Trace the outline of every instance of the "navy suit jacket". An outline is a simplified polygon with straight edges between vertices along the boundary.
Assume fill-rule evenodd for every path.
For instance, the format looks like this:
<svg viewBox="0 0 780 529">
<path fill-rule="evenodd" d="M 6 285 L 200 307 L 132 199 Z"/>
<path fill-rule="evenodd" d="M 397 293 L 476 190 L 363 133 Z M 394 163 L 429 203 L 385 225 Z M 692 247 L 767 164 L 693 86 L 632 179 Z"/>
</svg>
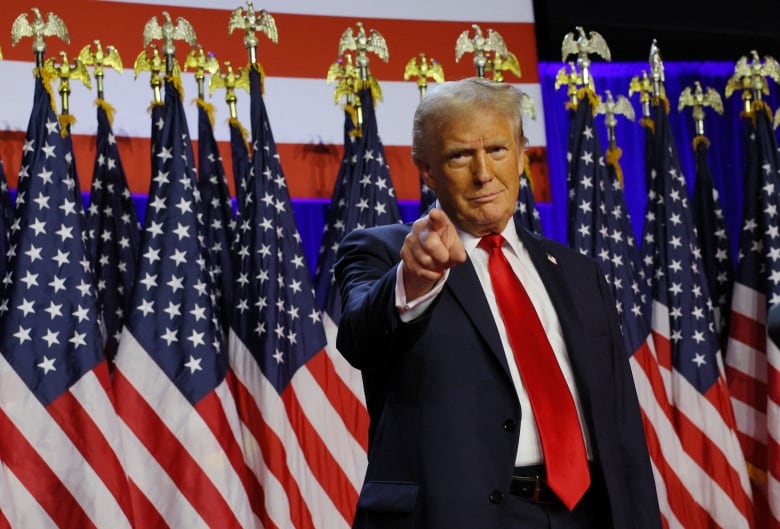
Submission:
<svg viewBox="0 0 780 529">
<path fill-rule="evenodd" d="M 342 295 L 343 310 L 336 345 L 348 361 L 362 372 L 370 420 L 368 466 L 355 517 L 353 528 L 491 529 L 501 527 L 502 505 L 509 491 L 522 419 L 520 406 L 493 317 L 471 261 L 452 267 L 444 288 L 424 315 L 409 323 L 402 322 L 395 307 L 396 268 L 400 260 L 399 251 L 410 227 L 407 223 L 352 231 L 341 243 L 334 272 Z M 658 529 L 661 525 L 656 493 L 636 394 L 612 296 L 597 263 L 558 243 L 537 236 L 518 226 L 518 233 L 548 291 L 557 312 L 574 373 L 593 450 L 593 486 L 602 487 L 603 512 L 610 514 L 612 528 Z"/>
</svg>

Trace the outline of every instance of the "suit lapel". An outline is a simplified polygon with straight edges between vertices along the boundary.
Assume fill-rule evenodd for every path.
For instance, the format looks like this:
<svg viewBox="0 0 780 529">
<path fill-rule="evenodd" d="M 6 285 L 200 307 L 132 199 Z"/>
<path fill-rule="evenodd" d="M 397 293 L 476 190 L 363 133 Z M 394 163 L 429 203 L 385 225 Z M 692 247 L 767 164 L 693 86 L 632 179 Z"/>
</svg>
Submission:
<svg viewBox="0 0 780 529">
<path fill-rule="evenodd" d="M 486 298 L 471 261 L 467 260 L 466 262 L 450 269 L 450 273 L 445 288 L 449 290 L 466 315 L 472 322 L 477 331 L 486 342 L 491 352 L 497 359 L 503 367 L 509 377 L 509 372 L 506 359 L 496 325 Z"/>
</svg>

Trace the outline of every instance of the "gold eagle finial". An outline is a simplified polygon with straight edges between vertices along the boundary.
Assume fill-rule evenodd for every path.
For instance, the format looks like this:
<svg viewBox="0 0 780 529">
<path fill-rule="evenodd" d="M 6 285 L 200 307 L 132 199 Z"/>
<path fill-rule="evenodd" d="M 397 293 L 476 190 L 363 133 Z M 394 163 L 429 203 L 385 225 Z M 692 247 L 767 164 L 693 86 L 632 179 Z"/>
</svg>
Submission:
<svg viewBox="0 0 780 529">
<path fill-rule="evenodd" d="M 503 82 L 504 78 L 503 71 L 509 71 L 519 78 L 522 77 L 521 68 L 518 60 L 514 53 L 507 51 L 506 55 L 502 55 L 496 52 L 489 56 L 485 68 L 486 72 L 493 72 L 492 79 L 497 82 Z"/>
<path fill-rule="evenodd" d="M 34 15 L 32 22 L 29 21 L 26 13 L 19 14 L 12 24 L 11 33 L 11 42 L 14 47 L 22 37 L 33 37 L 33 52 L 36 54 L 38 66 L 43 66 L 43 57 L 46 47 L 45 42 L 43 37 L 50 36 L 55 36 L 63 40 L 66 44 L 70 44 L 69 34 L 66 26 L 64 22 L 59 16 L 52 12 L 48 12 L 44 21 L 39 8 L 32 7 L 31 10 Z"/>
<path fill-rule="evenodd" d="M 104 68 L 109 67 L 113 68 L 121 74 L 123 70 L 123 66 L 121 58 L 116 48 L 110 45 L 104 50 L 99 40 L 94 40 L 95 49 L 93 52 L 91 44 L 85 45 L 79 52 L 78 59 L 84 66 L 94 66 L 94 74 L 97 84 L 98 98 L 103 100 L 103 88 Z"/>
<path fill-rule="evenodd" d="M 196 80 L 198 88 L 198 97 L 204 100 L 204 83 L 206 71 L 213 76 L 219 69 L 219 63 L 213 52 L 206 53 L 199 43 L 195 48 L 191 49 L 185 58 L 183 66 L 185 71 L 194 70 L 195 72 L 194 76 Z"/>
<path fill-rule="evenodd" d="M 723 114 L 724 110 L 722 100 L 718 92 L 709 86 L 703 91 L 700 81 L 694 81 L 694 88 L 688 87 L 684 88 L 678 100 L 678 111 L 682 111 L 687 106 L 693 107 L 692 116 L 694 120 L 696 135 L 700 136 L 704 136 L 704 117 L 705 119 L 704 107 L 709 107 L 719 114 Z"/>
<path fill-rule="evenodd" d="M 236 107 L 237 97 L 234 91 L 239 88 L 243 89 L 249 92 L 250 90 L 249 69 L 239 68 L 239 74 L 235 73 L 230 61 L 224 61 L 227 72 L 223 75 L 218 65 L 216 71 L 212 74 L 209 84 L 209 94 L 212 95 L 216 89 L 226 89 L 226 101 L 228 105 L 231 119 L 237 119 L 237 111 Z"/>
<path fill-rule="evenodd" d="M 228 34 L 232 34 L 234 30 L 244 30 L 244 35 L 243 42 L 249 53 L 249 64 L 257 64 L 257 48 L 259 43 L 256 33 L 259 31 L 265 34 L 274 43 L 278 43 L 278 32 L 274 17 L 264 9 L 255 12 L 252 1 L 247 1 L 246 15 L 242 7 L 238 7 L 232 11 L 228 24 Z"/>
<path fill-rule="evenodd" d="M 384 62 L 388 62 L 389 58 L 389 51 L 387 47 L 386 41 L 382 34 L 373 28 L 367 33 L 362 23 L 359 20 L 356 24 L 358 29 L 356 35 L 353 31 L 353 28 L 349 27 L 343 32 L 339 41 L 338 53 L 340 57 L 348 51 L 356 51 L 355 62 L 359 70 L 360 78 L 364 81 L 368 81 L 370 74 L 368 69 L 369 59 L 366 52 L 371 52 Z"/>
<path fill-rule="evenodd" d="M 609 145 L 614 148 L 616 144 L 615 139 L 615 130 L 618 123 L 616 116 L 621 114 L 633 122 L 635 115 L 634 109 L 629 99 L 619 94 L 616 100 L 610 90 L 605 90 L 606 98 L 604 102 L 599 97 L 599 102 L 594 109 L 594 115 L 605 114 L 605 125 L 607 129 Z"/>
<path fill-rule="evenodd" d="M 576 55 L 576 63 L 581 73 L 583 87 L 595 90 L 594 84 L 590 72 L 591 63 L 589 55 L 594 54 L 599 56 L 607 61 L 611 61 L 611 53 L 605 39 L 597 32 L 591 31 L 586 34 L 584 30 L 581 26 L 575 26 L 576 34 L 573 31 L 565 35 L 561 46 L 562 60 L 565 61 L 572 55 Z"/>
<path fill-rule="evenodd" d="M 724 94 L 728 98 L 737 90 L 742 89 L 742 97 L 745 103 L 744 110 L 748 114 L 752 112 L 752 102 L 763 100 L 763 95 L 769 95 L 769 89 L 767 78 L 772 78 L 776 83 L 780 82 L 780 65 L 772 56 L 765 56 L 763 63 L 756 50 L 751 50 L 751 61 L 745 55 L 739 59 L 735 65 L 734 73 L 727 81 Z"/>
<path fill-rule="evenodd" d="M 420 52 L 418 56 L 412 57 L 407 63 L 404 70 L 404 80 L 408 80 L 416 76 L 421 98 L 425 95 L 429 78 L 441 84 L 445 81 L 444 71 L 440 63 L 433 59 L 428 60 L 425 53 Z"/>
<path fill-rule="evenodd" d="M 476 73 L 478 77 L 484 77 L 488 59 L 486 53 L 490 51 L 502 57 L 508 57 L 508 52 L 504 39 L 500 34 L 492 29 L 488 29 L 487 37 L 484 36 L 479 25 L 471 24 L 475 32 L 474 37 L 469 37 L 469 30 L 463 31 L 456 40 L 455 51 L 455 58 L 458 63 L 464 53 L 474 53 L 474 57 L 473 61 L 476 69 Z"/>
<path fill-rule="evenodd" d="M 160 25 L 155 15 L 145 24 L 143 32 L 143 44 L 144 48 L 148 47 L 152 40 L 163 40 L 162 53 L 166 59 L 166 75 L 174 75 L 174 60 L 175 49 L 174 40 L 182 40 L 194 47 L 197 45 L 197 38 L 193 27 L 187 20 L 181 17 L 177 17 L 175 26 L 168 11 L 163 11 L 164 23 Z"/>
</svg>

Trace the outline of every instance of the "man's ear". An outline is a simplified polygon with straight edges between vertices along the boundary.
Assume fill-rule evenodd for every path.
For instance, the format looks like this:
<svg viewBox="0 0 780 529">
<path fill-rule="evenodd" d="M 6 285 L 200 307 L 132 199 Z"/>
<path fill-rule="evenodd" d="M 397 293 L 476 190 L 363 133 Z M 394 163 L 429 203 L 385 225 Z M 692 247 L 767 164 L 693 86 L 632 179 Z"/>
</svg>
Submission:
<svg viewBox="0 0 780 529">
<path fill-rule="evenodd" d="M 431 190 L 435 191 L 436 187 L 434 179 L 432 177 L 432 173 L 431 168 L 429 164 L 423 161 L 415 160 L 415 164 L 418 169 L 420 176 L 423 181 Z"/>
</svg>

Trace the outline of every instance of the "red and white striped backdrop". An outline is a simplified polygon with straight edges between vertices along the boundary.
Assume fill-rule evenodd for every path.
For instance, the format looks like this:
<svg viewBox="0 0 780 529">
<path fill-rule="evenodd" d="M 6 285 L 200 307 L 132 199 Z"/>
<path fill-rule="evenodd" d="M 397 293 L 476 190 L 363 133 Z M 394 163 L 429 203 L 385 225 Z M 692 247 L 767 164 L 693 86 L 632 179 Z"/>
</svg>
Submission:
<svg viewBox="0 0 780 529">
<path fill-rule="evenodd" d="M 386 64 L 370 53 L 370 68 L 381 84 L 383 99 L 377 106 L 377 120 L 399 199 L 419 199 L 418 173 L 412 165 L 409 152 L 411 120 L 419 95 L 415 81 L 403 81 L 403 70 L 408 60 L 422 52 L 441 63 L 448 80 L 474 75 L 473 56 L 467 53 L 456 63 L 454 48 L 458 36 L 477 22 L 485 33 L 489 27 L 500 33 L 521 64 L 522 76 L 519 80 L 507 71 L 504 81 L 515 83 L 535 100 L 537 117 L 526 121 L 526 133 L 534 150 L 543 152 L 546 145 L 531 0 L 484 0 L 477 2 L 395 0 L 387 2 L 301 0 L 296 2 L 273 0 L 253 5 L 274 15 L 279 35 L 278 44 L 259 34 L 258 57 L 266 73 L 265 100 L 292 197 L 330 197 L 337 172 L 343 139 L 343 111 L 333 100 L 333 87 L 324 81 L 328 67 L 337 59 L 340 35 L 359 21 L 385 36 L 390 56 Z M 123 59 L 124 73 L 106 70 L 105 99 L 117 109 L 113 125 L 132 193 L 147 193 L 150 178 L 149 145 L 151 91 L 148 72 L 142 72 L 134 80 L 133 63 L 143 48 L 143 27 L 150 18 L 168 10 L 172 18 L 183 17 L 192 24 L 200 44 L 222 61 L 244 66 L 248 60 L 241 31 L 229 35 L 227 29 L 230 11 L 247 3 L 198 0 L 116 2 L 95 0 L 41 1 L 4 0 L 0 15 L 0 47 L 5 58 L 0 63 L 0 157 L 5 162 L 10 186 L 15 187 L 24 134 L 32 104 L 32 39 L 26 37 L 12 47 L 10 34 L 13 21 L 21 12 L 32 18 L 31 7 L 60 15 L 70 32 L 70 45 L 55 37 L 47 37 L 47 57 L 57 57 L 64 50 L 72 61 L 83 47 L 97 39 L 103 46 L 114 45 Z M 94 151 L 96 89 L 88 90 L 79 82 L 73 82 L 70 107 L 77 121 L 72 130 L 82 189 L 89 189 Z M 226 167 L 230 167 L 228 111 L 221 89 L 206 99 L 216 106 L 215 131 Z M 546 164 L 543 156 L 531 156 L 537 196 L 544 196 Z M 238 118 L 248 126 L 248 94 L 238 90 Z M 186 103 L 198 95 L 193 74 L 183 73 Z M 186 104 L 191 134 L 197 135 L 195 104 Z M 184 41 L 176 41 L 178 59 L 181 65 L 190 48 Z"/>
</svg>

